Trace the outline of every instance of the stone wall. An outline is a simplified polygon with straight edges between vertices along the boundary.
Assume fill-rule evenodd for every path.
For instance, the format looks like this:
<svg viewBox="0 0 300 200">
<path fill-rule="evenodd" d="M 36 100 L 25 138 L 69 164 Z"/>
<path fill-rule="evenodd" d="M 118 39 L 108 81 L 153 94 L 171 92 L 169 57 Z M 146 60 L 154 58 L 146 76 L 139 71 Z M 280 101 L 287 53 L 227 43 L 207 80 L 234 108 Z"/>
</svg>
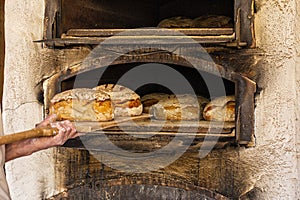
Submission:
<svg viewBox="0 0 300 200">
<path fill-rule="evenodd" d="M 299 104 L 300 100 L 300 34 L 296 34 L 296 68 L 295 72 L 296 80 L 296 89 L 297 93 L 296 106 L 296 134 L 297 155 L 297 159 L 298 163 L 297 167 L 298 171 L 298 184 L 297 188 L 298 193 L 297 195 L 299 198 L 300 194 L 300 189 L 299 191 L 300 185 L 300 108 Z M 296 25 L 295 23 L 296 30 L 294 30 L 298 33 L 300 33 L 300 5 L 299 1 L 296 1 L 296 9 L 297 7 L 296 13 L 297 11 L 296 20 Z"/>
<path fill-rule="evenodd" d="M 263 63 L 259 66 L 260 76 L 258 84 L 262 91 L 257 95 L 256 116 L 256 129 L 255 133 L 257 141 L 257 148 L 246 150 L 244 156 L 252 159 L 251 164 L 256 172 L 257 179 L 254 186 L 260 187 L 264 194 L 264 199 L 297 199 L 297 181 L 298 177 L 297 172 L 296 143 L 295 139 L 297 134 L 296 124 L 297 106 L 297 94 L 296 79 L 297 75 L 296 73 L 297 66 L 295 61 L 296 34 L 299 32 L 295 30 L 296 24 L 295 18 L 296 14 L 296 1 L 266 0 L 256 0 L 257 11 L 255 18 L 255 28 L 257 48 L 261 49 L 265 52 Z"/>
<path fill-rule="evenodd" d="M 43 119 L 43 111 L 42 106 L 37 100 L 36 96 L 36 91 L 38 83 L 41 79 L 44 70 L 47 66 L 43 65 L 42 49 L 41 44 L 32 43 L 35 40 L 41 39 L 43 35 L 44 0 L 32 1 L 28 1 L 14 0 L 5 2 L 5 32 L 6 44 L 5 67 L 4 96 L 3 102 L 4 128 L 6 134 L 16 132 L 33 128 L 35 124 Z M 9 182 L 11 193 L 13 199 L 41 199 L 45 196 L 53 193 L 54 172 L 53 163 L 53 156 L 50 150 L 37 153 L 31 156 L 17 159 L 6 164 L 7 178 Z"/>
</svg>

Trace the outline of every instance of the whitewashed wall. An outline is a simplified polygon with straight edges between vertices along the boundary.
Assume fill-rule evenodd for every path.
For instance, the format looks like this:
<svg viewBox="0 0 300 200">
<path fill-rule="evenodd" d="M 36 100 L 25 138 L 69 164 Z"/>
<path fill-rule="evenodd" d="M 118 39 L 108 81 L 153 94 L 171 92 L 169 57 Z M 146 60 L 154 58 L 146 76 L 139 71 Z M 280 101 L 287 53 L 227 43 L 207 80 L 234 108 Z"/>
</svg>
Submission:
<svg viewBox="0 0 300 200">
<path fill-rule="evenodd" d="M 5 2 L 5 32 L 6 42 L 4 97 L 3 105 L 4 109 L 4 126 L 6 134 L 33 128 L 35 124 L 43 119 L 42 106 L 37 102 L 36 95 L 36 84 L 41 78 L 43 71 L 43 59 L 41 55 L 41 45 L 33 43 L 34 40 L 41 39 L 43 34 L 44 0 L 31 1 L 27 0 L 11 0 Z M 22 199 L 41 200 L 44 196 L 53 194 L 54 175 L 52 150 L 37 153 L 28 157 L 17 159 L 6 164 L 7 178 L 9 182 L 11 193 L 13 199 Z"/>
<path fill-rule="evenodd" d="M 300 197 L 300 104 L 299 106 L 300 98 L 300 2 L 298 1 L 296 1 L 296 25 L 295 23 L 296 30 L 295 30 L 297 34 L 296 35 L 296 47 L 295 45 L 296 51 L 296 71 L 295 69 L 296 83 L 297 96 L 296 105 L 296 134 L 297 154 L 297 158 L 298 164 L 297 162 L 298 175 L 298 179 L 297 192 L 298 190 L 297 196 Z"/>
<path fill-rule="evenodd" d="M 299 3 L 295 0 L 286 1 L 282 0 L 256 0 L 258 11 L 255 15 L 255 28 L 257 43 L 257 47 L 265 51 L 263 62 L 259 67 L 260 78 L 258 84 L 262 89 L 256 98 L 256 108 L 255 112 L 256 118 L 255 130 L 257 147 L 241 150 L 238 158 L 227 158 L 235 162 L 240 162 L 242 167 L 247 167 L 249 180 L 246 187 L 241 189 L 241 194 L 258 187 L 260 199 L 299 199 L 299 187 L 300 177 L 299 173 L 300 159 L 300 130 L 299 126 L 300 74 L 299 65 L 300 61 L 299 18 Z M 44 67 L 49 67 L 44 61 L 45 57 L 41 54 L 46 51 L 39 44 L 35 44 L 31 41 L 42 38 L 44 9 L 44 1 L 12 0 L 6 1 L 5 24 L 6 49 L 4 97 L 3 103 L 4 111 L 5 131 L 9 133 L 31 128 L 42 119 L 42 106 L 36 101 L 35 86 L 43 74 Z M 53 152 L 49 150 L 10 162 L 6 167 L 10 186 L 13 199 L 41 199 L 46 196 L 50 196 L 58 190 L 54 185 Z"/>
<path fill-rule="evenodd" d="M 258 10 L 255 20 L 255 28 L 257 43 L 257 47 L 265 51 L 265 55 L 264 62 L 260 70 L 261 77 L 258 83 L 263 89 L 257 98 L 256 117 L 256 126 L 257 148 L 248 151 L 257 153 L 253 158 L 253 167 L 257 168 L 257 179 L 255 185 L 264 191 L 263 199 L 298 199 L 299 181 L 297 184 L 299 166 L 297 163 L 297 139 L 297 119 L 299 104 L 297 100 L 297 91 L 299 95 L 299 87 L 296 86 L 296 78 L 299 82 L 299 72 L 296 60 L 296 53 L 295 48 L 298 45 L 295 37 L 299 37 L 299 31 L 296 31 L 297 24 L 296 17 L 296 1 L 266 0 L 256 0 Z"/>
</svg>

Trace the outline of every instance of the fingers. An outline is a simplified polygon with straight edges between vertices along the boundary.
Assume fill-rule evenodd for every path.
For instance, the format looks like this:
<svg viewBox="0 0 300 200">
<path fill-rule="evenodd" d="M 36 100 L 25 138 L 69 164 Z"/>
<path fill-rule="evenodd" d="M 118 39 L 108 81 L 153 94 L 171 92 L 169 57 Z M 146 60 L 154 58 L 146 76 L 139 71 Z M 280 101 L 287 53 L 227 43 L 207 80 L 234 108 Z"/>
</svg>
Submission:
<svg viewBox="0 0 300 200">
<path fill-rule="evenodd" d="M 57 117 L 57 115 L 53 114 L 48 116 L 43 120 L 43 121 L 37 124 L 36 123 L 36 127 L 44 127 L 48 126 L 52 123 L 56 121 Z"/>
<path fill-rule="evenodd" d="M 51 123 L 51 126 L 54 127 L 58 128 L 59 131 L 57 135 L 53 137 L 54 141 L 54 145 L 62 145 L 69 139 L 74 138 L 78 136 L 78 134 L 74 125 L 69 121 L 67 120 L 59 122 Z"/>
<path fill-rule="evenodd" d="M 60 134 L 61 133 L 65 133 L 67 131 L 67 127 L 61 122 L 56 122 L 58 123 L 51 123 L 51 126 L 54 127 L 58 128 Z"/>
</svg>

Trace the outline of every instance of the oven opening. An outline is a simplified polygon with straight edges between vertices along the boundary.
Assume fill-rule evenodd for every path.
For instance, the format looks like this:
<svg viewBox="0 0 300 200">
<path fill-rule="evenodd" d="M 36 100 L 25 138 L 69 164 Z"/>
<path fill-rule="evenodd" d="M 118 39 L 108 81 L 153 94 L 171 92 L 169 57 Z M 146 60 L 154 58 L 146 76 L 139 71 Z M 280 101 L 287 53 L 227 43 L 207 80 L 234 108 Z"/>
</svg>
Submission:
<svg viewBox="0 0 300 200">
<path fill-rule="evenodd" d="M 46 2 L 45 21 L 45 33 L 43 41 L 50 46 L 59 46 L 85 44 L 94 44 L 102 41 L 121 32 L 131 29 L 144 28 L 164 28 L 176 30 L 194 39 L 198 42 L 204 44 L 218 44 L 241 47 L 244 46 L 251 46 L 253 34 L 252 4 L 251 0 L 244 1 L 240 0 L 203 0 L 199 1 L 195 0 L 178 0 L 174 1 L 164 0 L 153 0 L 141 1 L 133 0 L 127 1 L 115 0 L 111 1 L 93 0 L 82 1 L 78 0 L 73 1 L 69 0 L 63 0 L 49 1 Z"/>
<path fill-rule="evenodd" d="M 236 120 L 226 122 L 214 121 L 208 121 L 204 119 L 202 114 L 204 106 L 211 100 L 222 96 L 234 96 L 237 89 L 235 82 L 195 68 L 182 66 L 177 64 L 163 64 L 173 70 L 180 73 L 187 80 L 189 85 L 192 87 L 192 91 L 183 87 L 176 85 L 177 92 L 172 91 L 169 87 L 159 84 L 153 75 L 153 80 L 147 84 L 136 86 L 135 80 L 128 78 L 132 81 L 122 81 L 122 77 L 136 68 L 141 68 L 149 66 L 154 67 L 160 67 L 160 63 L 146 63 L 139 62 L 135 63 L 117 64 L 90 70 L 79 74 L 62 78 L 59 83 L 59 88 L 58 93 L 76 88 L 93 88 L 98 85 L 113 84 L 118 84 L 126 87 L 132 90 L 138 94 L 143 102 L 143 97 L 153 94 L 180 95 L 195 95 L 199 98 L 207 99 L 208 100 L 201 104 L 202 108 L 200 108 L 200 116 L 197 121 L 191 120 L 176 121 L 172 120 L 169 121 L 156 116 L 161 111 L 153 111 L 151 119 L 147 118 L 138 121 L 137 124 L 127 123 L 122 123 L 121 126 L 109 128 L 105 130 L 110 140 L 123 149 L 138 152 L 151 152 L 168 144 L 177 133 L 182 134 L 187 136 L 195 133 L 196 137 L 192 151 L 199 148 L 199 143 L 210 133 L 212 137 L 219 138 L 216 148 L 221 148 L 231 144 L 235 145 L 237 141 L 236 126 Z M 221 79 L 225 92 L 219 88 L 214 88 L 214 96 L 212 97 L 208 88 L 206 82 L 213 82 L 218 79 Z M 67 147 L 71 147 L 84 148 L 82 141 L 78 140 L 71 140 L 64 145 Z M 131 135 L 143 135 L 147 135 L 155 134 L 149 139 L 149 137 L 136 139 Z M 145 73 L 139 79 L 146 79 L 149 74 Z M 100 136 L 96 134 L 93 140 L 97 140 Z M 176 77 L 166 77 L 166 79 L 172 79 L 176 80 Z M 159 141 L 154 148 L 153 141 Z M 85 126 L 84 122 L 78 122 L 78 124 Z M 97 147 L 89 146 L 92 149 L 97 149 Z M 90 134 L 88 140 L 94 137 Z M 146 148 L 144 142 L 149 143 Z M 160 125 L 162 129 L 157 130 Z M 141 116 L 145 115 L 144 111 Z"/>
<path fill-rule="evenodd" d="M 230 0 L 226 1 L 222 0 L 212 0 L 208 1 L 190 0 L 183 1 L 179 0 L 174 1 L 162 0 L 155 0 L 139 1 L 135 0 L 125 1 L 118 0 L 106 1 L 97 1 L 93 0 L 83 1 L 79 1 L 63 0 L 61 6 L 61 26 L 60 34 L 66 33 L 69 29 L 126 29 L 148 27 L 158 27 L 162 20 L 174 18 L 175 17 L 187 19 L 185 24 L 179 25 L 178 23 L 177 28 L 197 28 L 196 22 L 194 26 L 187 24 L 192 20 L 200 17 L 219 16 L 224 16 L 223 20 L 229 19 L 226 24 L 225 21 L 223 27 L 233 27 L 234 15 L 234 0 Z M 221 23 L 216 22 L 215 26 L 207 21 L 207 25 L 199 23 L 198 28 L 222 28 Z"/>
</svg>

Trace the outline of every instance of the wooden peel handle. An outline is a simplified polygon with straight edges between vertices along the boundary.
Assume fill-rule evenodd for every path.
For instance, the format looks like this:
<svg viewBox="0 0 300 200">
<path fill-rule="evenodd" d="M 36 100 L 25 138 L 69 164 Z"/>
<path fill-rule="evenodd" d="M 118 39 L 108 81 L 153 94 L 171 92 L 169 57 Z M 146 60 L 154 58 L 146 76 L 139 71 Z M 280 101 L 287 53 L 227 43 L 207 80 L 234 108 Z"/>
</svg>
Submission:
<svg viewBox="0 0 300 200">
<path fill-rule="evenodd" d="M 19 141 L 31 138 L 44 137 L 54 136 L 58 133 L 58 129 L 56 128 L 46 127 L 48 128 L 36 128 L 29 130 L 12 134 L 1 136 L 0 137 L 0 145 L 13 143 Z"/>
</svg>

